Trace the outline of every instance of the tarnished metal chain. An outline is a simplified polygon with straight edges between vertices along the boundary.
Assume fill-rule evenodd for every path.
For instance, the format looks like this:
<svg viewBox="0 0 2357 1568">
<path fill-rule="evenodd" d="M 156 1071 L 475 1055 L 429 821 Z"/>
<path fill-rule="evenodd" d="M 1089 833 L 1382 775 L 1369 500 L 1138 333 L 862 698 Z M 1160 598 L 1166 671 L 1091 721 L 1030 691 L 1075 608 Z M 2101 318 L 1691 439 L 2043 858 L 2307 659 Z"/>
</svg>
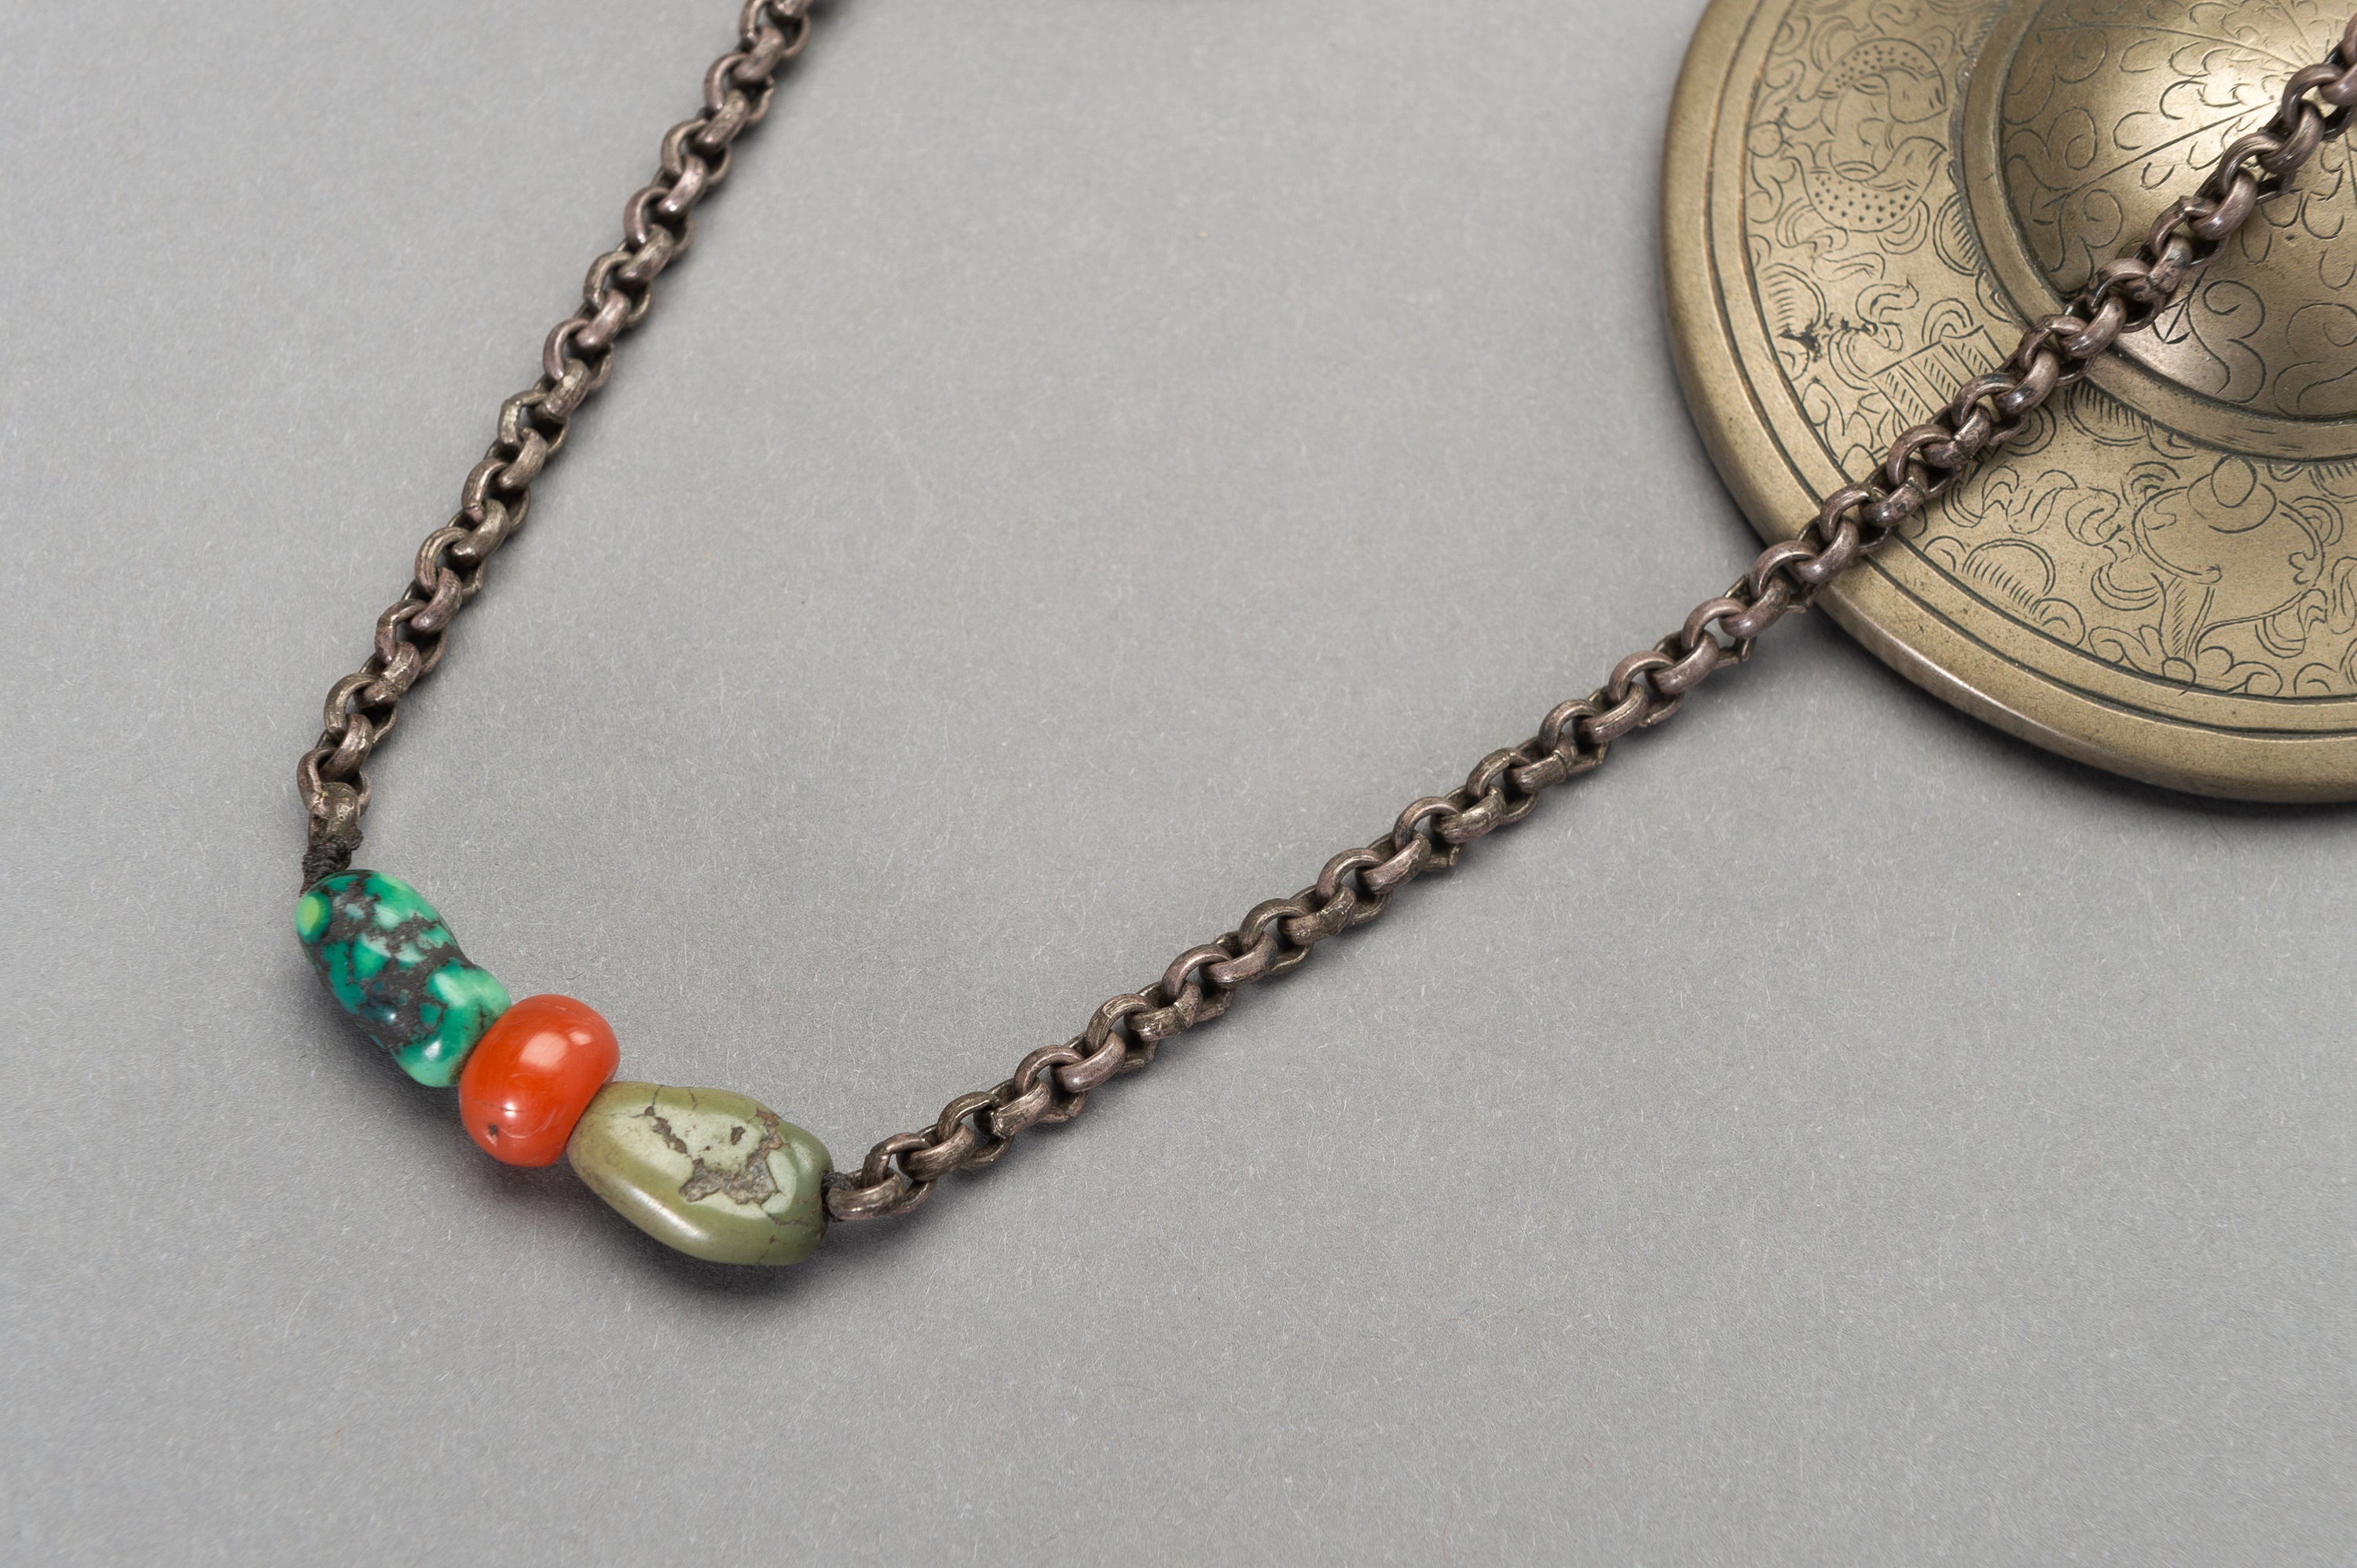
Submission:
<svg viewBox="0 0 2357 1568">
<path fill-rule="evenodd" d="M 675 125 L 662 138 L 659 174 L 624 205 L 622 243 L 594 261 L 584 283 L 582 306 L 549 332 L 539 381 L 501 405 L 496 438 L 463 485 L 459 510 L 423 542 L 404 594 L 378 618 L 372 650 L 359 670 L 337 682 L 326 698 L 323 733 L 298 764 L 298 785 L 309 821 L 304 884 L 347 866 L 361 838 L 360 822 L 371 797 L 364 764 L 394 727 L 403 697 L 440 664 L 452 620 L 482 587 L 488 560 L 524 525 L 533 481 L 563 446 L 572 416 L 607 382 L 619 337 L 645 318 L 654 279 L 690 245 L 693 211 L 728 173 L 735 141 L 767 114 L 780 69 L 802 51 L 810 34 L 812 0 L 748 0 L 740 14 L 737 47 L 716 60 L 703 78 L 703 112 Z"/>
<path fill-rule="evenodd" d="M 1554 708 L 1530 740 L 1483 757 L 1458 790 L 1409 803 L 1383 838 L 1333 856 L 1309 888 L 1254 907 L 1233 931 L 1180 953 L 1155 983 L 1104 1002 L 1073 1039 L 1031 1052 L 1001 1084 L 952 1100 L 931 1126 L 877 1142 L 859 1170 L 829 1177 L 828 1213 L 841 1221 L 902 1215 L 922 1203 L 943 1175 L 994 1163 L 1025 1128 L 1070 1120 L 1111 1077 L 1147 1066 L 1164 1040 L 1226 1012 L 1238 988 L 1297 968 L 1317 944 L 1379 917 L 1399 889 L 1420 875 L 1456 865 L 1465 845 L 1527 816 L 1546 790 L 1595 770 L 1613 741 L 1671 718 L 1689 693 L 1720 667 L 1747 659 L 1757 638 L 1920 513 L 1986 455 L 2021 431 L 2029 415 L 2126 333 L 2146 327 L 2254 211 L 2328 140 L 2341 134 L 2357 95 L 2357 16 L 2326 61 L 2294 74 L 2269 124 L 2231 144 L 2198 191 L 2163 211 L 2138 249 L 2104 264 L 2066 312 L 2031 325 L 2005 368 L 1965 383 L 1938 416 L 1899 435 L 1872 476 L 1835 490 L 1796 537 L 1769 546 L 1727 593 L 1697 605 L 1675 633 L 1620 660 L 1598 691 Z"/>
<path fill-rule="evenodd" d="M 2006 367 L 1965 383 L 1938 416 L 1899 435 L 1872 476 L 1835 490 L 1795 537 L 1768 546 L 1727 592 L 1697 605 L 1676 632 L 1616 663 L 1600 688 L 1553 708 L 1529 740 L 1482 757 L 1458 790 L 1410 802 L 1383 838 L 1333 855 L 1308 888 L 1254 907 L 1233 931 L 1180 953 L 1152 985 L 1105 1001 L 1072 1039 L 1033 1051 L 997 1086 L 952 1099 L 931 1126 L 879 1141 L 857 1170 L 830 1176 L 825 1199 L 831 1218 L 846 1220 L 900 1215 L 921 1204 L 944 1175 L 994 1163 L 1026 1128 L 1071 1120 L 1111 1077 L 1148 1065 L 1164 1040 L 1224 1014 L 1239 988 L 1298 968 L 1317 944 L 1376 918 L 1409 881 L 1456 865 L 1466 845 L 1531 813 L 1545 791 L 1596 769 L 1613 742 L 1673 717 L 1689 693 L 1721 667 L 1747 660 L 1757 639 L 1914 518 L 2126 334 L 2147 327 L 2270 194 L 2345 127 L 2357 99 L 2357 16 L 2324 61 L 2293 74 L 2269 124 L 2232 143 L 2197 191 L 2163 211 L 2138 249 L 2104 264 L 2065 312 L 2030 325 Z M 548 335 L 541 380 L 502 406 L 498 438 L 465 483 L 459 513 L 425 540 L 404 594 L 381 618 L 370 660 L 330 689 L 322 736 L 297 768 L 311 832 L 303 866 L 306 884 L 350 864 L 370 794 L 362 764 L 393 728 L 403 696 L 440 661 L 451 619 L 480 588 L 488 558 L 522 526 L 533 480 L 562 445 L 570 418 L 609 375 L 615 340 L 646 314 L 653 279 L 687 246 L 694 206 L 726 175 L 733 141 L 768 111 L 777 70 L 806 44 L 813 0 L 750 0 L 741 15 L 738 45 L 705 75 L 704 113 L 666 134 L 659 177 L 625 205 L 624 243 L 592 264 L 580 307 Z"/>
</svg>

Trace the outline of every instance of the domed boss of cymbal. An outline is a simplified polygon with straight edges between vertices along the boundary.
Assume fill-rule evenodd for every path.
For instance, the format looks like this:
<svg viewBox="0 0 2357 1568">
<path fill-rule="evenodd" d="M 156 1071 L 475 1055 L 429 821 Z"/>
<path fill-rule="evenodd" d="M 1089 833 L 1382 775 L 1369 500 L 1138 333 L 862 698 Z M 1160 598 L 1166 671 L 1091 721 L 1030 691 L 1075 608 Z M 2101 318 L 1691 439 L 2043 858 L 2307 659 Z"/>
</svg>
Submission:
<svg viewBox="0 0 2357 1568">
<path fill-rule="evenodd" d="M 2051 313 L 2204 175 L 2230 139 L 2265 122 L 2291 72 L 2325 56 L 2347 16 L 2307 0 L 1714 0 L 1693 41 L 1672 116 L 1663 181 L 1664 259 L 1673 336 L 1689 399 L 1721 473 L 1764 536 L 1784 538 L 1965 380 L 2003 363 L 2026 320 Z M 2083 761 L 2177 789 L 2262 800 L 2357 799 L 2357 193 L 2345 145 L 2332 144 L 2263 209 L 2150 330 L 2129 337 L 1984 467 L 1820 600 L 1872 650 L 1920 684 L 1999 727 Z"/>
</svg>

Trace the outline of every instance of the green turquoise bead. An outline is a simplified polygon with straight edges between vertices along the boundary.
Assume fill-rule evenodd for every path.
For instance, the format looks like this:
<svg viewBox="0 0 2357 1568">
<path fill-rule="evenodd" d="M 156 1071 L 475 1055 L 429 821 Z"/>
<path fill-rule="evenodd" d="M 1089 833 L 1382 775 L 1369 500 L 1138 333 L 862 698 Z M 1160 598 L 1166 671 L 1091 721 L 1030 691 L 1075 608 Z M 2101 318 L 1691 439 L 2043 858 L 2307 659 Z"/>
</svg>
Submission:
<svg viewBox="0 0 2357 1568">
<path fill-rule="evenodd" d="M 316 972 L 332 996 L 411 1078 L 433 1088 L 455 1082 L 468 1051 L 510 1004 L 509 993 L 495 977 L 467 961 L 438 913 L 411 886 L 379 872 L 350 871 L 325 877 L 300 895 L 296 914 L 296 932 Z"/>
<path fill-rule="evenodd" d="M 748 1097 L 724 1091 L 616 1081 L 599 1091 L 577 1122 L 567 1149 L 568 1159 L 584 1182 L 639 1229 L 683 1252 L 715 1262 L 769 1265 L 799 1262 L 813 1251 L 825 1227 L 822 1181 L 833 1167 L 826 1149 L 815 1137 Z"/>
</svg>

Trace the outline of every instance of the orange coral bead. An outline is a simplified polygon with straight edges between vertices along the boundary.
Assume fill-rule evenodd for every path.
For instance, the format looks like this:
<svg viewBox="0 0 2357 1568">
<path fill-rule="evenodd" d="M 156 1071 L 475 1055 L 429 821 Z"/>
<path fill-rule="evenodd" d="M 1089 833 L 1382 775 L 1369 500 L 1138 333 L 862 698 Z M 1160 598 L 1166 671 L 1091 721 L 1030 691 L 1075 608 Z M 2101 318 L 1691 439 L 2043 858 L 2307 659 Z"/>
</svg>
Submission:
<svg viewBox="0 0 2357 1568">
<path fill-rule="evenodd" d="M 620 1051 L 612 1027 L 594 1009 L 570 997 L 544 993 L 515 1002 L 483 1036 L 467 1058 L 458 1084 L 459 1111 L 468 1133 L 482 1149 L 505 1164 L 534 1167 L 551 1165 L 564 1155 L 568 1139 L 589 1101 L 618 1069 Z"/>
</svg>

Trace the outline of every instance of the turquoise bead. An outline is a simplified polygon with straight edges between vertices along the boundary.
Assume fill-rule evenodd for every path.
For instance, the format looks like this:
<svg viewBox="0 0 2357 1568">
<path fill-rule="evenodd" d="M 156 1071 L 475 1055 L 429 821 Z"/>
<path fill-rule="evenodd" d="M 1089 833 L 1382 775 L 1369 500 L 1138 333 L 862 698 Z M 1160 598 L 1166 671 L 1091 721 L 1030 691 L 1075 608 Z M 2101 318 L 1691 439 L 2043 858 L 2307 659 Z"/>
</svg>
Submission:
<svg viewBox="0 0 2357 1568">
<path fill-rule="evenodd" d="M 626 1081 L 608 1084 L 595 1096 L 573 1130 L 566 1155 L 587 1185 L 640 1230 L 679 1251 L 712 1262 L 780 1266 L 802 1261 L 816 1248 L 826 1225 L 823 1186 L 833 1164 L 818 1139 L 748 1097 L 730 1092 Z"/>
<path fill-rule="evenodd" d="M 468 1051 L 510 1004 L 509 993 L 495 977 L 467 961 L 438 913 L 410 885 L 378 872 L 350 871 L 325 877 L 300 895 L 296 914 L 296 933 L 324 985 L 368 1036 L 385 1048 L 409 1077 L 430 1087 L 446 1087 L 456 1081 Z"/>
</svg>

